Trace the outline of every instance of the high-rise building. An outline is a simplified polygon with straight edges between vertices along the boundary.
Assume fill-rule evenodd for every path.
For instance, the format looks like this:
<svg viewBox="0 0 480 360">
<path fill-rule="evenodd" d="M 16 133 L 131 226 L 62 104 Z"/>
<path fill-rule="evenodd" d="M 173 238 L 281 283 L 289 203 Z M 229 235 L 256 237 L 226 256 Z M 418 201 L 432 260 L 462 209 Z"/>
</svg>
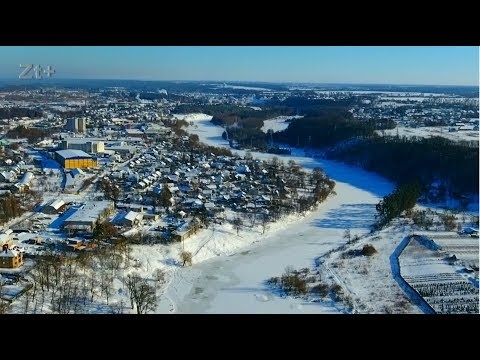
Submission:
<svg viewBox="0 0 480 360">
<path fill-rule="evenodd" d="M 78 120 L 77 127 L 77 131 L 80 132 L 85 133 L 86 131 L 86 118 L 79 118 Z"/>
<path fill-rule="evenodd" d="M 68 120 L 67 118 L 66 127 L 65 125 L 66 130 L 74 132 L 79 132 L 83 133 L 86 132 L 86 118 L 69 118 Z"/>
<path fill-rule="evenodd" d="M 66 130 L 70 131 L 75 132 L 77 128 L 77 119 L 75 118 L 68 118 L 65 127 Z"/>
</svg>

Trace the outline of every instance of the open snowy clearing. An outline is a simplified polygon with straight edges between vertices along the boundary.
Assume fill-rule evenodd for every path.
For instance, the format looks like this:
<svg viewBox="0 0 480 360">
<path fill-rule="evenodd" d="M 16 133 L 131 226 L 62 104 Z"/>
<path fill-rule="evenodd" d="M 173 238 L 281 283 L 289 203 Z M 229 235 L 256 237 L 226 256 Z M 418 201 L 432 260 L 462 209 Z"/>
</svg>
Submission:
<svg viewBox="0 0 480 360">
<path fill-rule="evenodd" d="M 392 255 L 405 237 L 409 235 L 410 227 L 400 224 L 396 224 L 374 234 L 363 237 L 356 243 L 348 245 L 329 254 L 323 258 L 319 258 L 320 269 L 338 282 L 342 287 L 345 293 L 349 295 L 352 301 L 354 312 L 366 314 L 393 313 L 423 313 L 420 309 L 411 302 L 399 285 L 397 277 L 392 272 Z M 377 252 L 371 256 L 360 255 L 358 252 L 367 244 L 372 245 Z M 351 231 L 352 237 L 357 233 Z"/>
<path fill-rule="evenodd" d="M 264 120 L 264 124 L 261 129 L 264 133 L 267 133 L 270 129 L 274 132 L 278 132 L 287 129 L 290 123 L 288 120 L 303 118 L 305 116 L 296 115 L 294 116 L 281 116 L 270 119 Z"/>
<path fill-rule="evenodd" d="M 414 128 L 398 127 L 394 129 L 384 130 L 385 135 L 396 136 L 398 131 L 398 136 L 414 137 L 412 136 L 427 138 L 435 136 L 439 136 L 454 141 L 479 141 L 479 130 L 462 130 L 453 132 L 449 132 L 448 127 L 424 127 Z M 384 132 L 382 131 L 377 131 L 378 135 Z"/>
</svg>

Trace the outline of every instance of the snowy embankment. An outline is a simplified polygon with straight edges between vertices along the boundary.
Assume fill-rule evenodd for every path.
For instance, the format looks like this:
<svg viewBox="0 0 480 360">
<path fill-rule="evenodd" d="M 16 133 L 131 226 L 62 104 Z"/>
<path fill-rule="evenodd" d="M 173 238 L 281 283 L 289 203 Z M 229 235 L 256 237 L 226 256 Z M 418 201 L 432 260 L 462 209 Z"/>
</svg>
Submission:
<svg viewBox="0 0 480 360">
<path fill-rule="evenodd" d="M 359 238 L 345 245 L 338 242 L 338 246 L 329 252 L 320 255 L 316 260 L 319 269 L 327 282 L 335 282 L 341 286 L 345 295 L 351 299 L 354 313 L 372 314 L 391 313 L 422 313 L 421 308 L 412 304 L 408 297 L 409 293 L 405 291 L 404 284 L 400 282 L 398 262 L 393 254 L 401 248 L 402 240 L 410 234 L 411 230 L 409 226 L 400 222 L 372 234 L 362 234 L 352 229 L 350 234 L 353 240 L 356 234 Z M 360 253 L 365 244 L 372 246 L 376 252 L 370 256 L 365 256 Z"/>
<path fill-rule="evenodd" d="M 169 282 L 160 303 L 157 312 L 197 313 L 323 313 L 340 312 L 332 302 L 314 303 L 295 298 L 281 298 L 273 295 L 264 284 L 266 279 L 281 274 L 286 266 L 301 267 L 310 267 L 316 258 L 345 242 L 342 235 L 346 228 L 359 235 L 367 233 L 374 220 L 375 206 L 379 199 L 393 189 L 393 185 L 384 179 L 360 169 L 332 161 L 319 160 L 296 155 L 276 156 L 283 161 L 294 160 L 306 169 L 321 167 L 337 182 L 335 190 L 337 194 L 332 196 L 315 210 L 304 216 L 293 215 L 269 225 L 269 229 L 263 234 L 259 226 L 251 228 L 245 226 L 237 235 L 230 224 L 218 225 L 198 233 L 184 242 L 185 249 L 194 255 L 192 267 L 179 267 L 179 254 L 182 244 L 167 247 L 160 245 L 135 247 L 132 255 L 140 261 L 136 271 L 148 276 L 158 267 L 168 270 Z M 186 128 L 188 132 L 197 134 L 202 142 L 215 146 L 228 146 L 226 141 L 221 138 L 223 128 L 211 124 L 209 115 L 183 116 L 186 121 L 195 121 L 194 125 Z M 253 152 L 253 156 L 262 159 L 269 159 L 275 155 Z M 387 260 L 385 275 L 391 277 Z M 242 155 L 245 151 L 235 151 Z"/>
</svg>

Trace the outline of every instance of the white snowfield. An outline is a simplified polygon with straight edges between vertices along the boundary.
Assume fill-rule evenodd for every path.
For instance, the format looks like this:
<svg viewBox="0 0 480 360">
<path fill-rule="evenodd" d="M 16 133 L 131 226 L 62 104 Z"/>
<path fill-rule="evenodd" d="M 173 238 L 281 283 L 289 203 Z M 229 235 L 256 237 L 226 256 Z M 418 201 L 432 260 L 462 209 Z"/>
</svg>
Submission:
<svg viewBox="0 0 480 360">
<path fill-rule="evenodd" d="M 188 122 L 193 121 L 200 121 L 204 120 L 209 121 L 213 118 L 213 116 L 205 114 L 199 113 L 192 113 L 190 114 L 175 114 L 172 116 L 176 119 L 180 120 L 184 120 Z"/>
<path fill-rule="evenodd" d="M 167 270 L 169 281 L 157 309 L 158 313 L 335 313 L 344 311 L 331 302 L 310 302 L 297 298 L 282 298 L 272 293 L 265 285 L 265 280 L 273 276 L 279 276 L 289 264 L 296 268 L 314 266 L 314 259 L 341 245 L 346 241 L 342 236 L 345 229 L 350 228 L 353 234 L 363 235 L 374 221 L 375 205 L 381 197 L 392 191 L 393 185 L 385 179 L 357 168 L 330 161 L 318 160 L 301 156 L 276 156 L 286 162 L 291 158 L 309 170 L 320 165 L 337 183 L 335 190 L 338 195 L 333 195 L 316 210 L 309 213 L 305 216 L 293 215 L 270 225 L 263 236 L 260 225 L 253 228 L 246 226 L 237 234 L 230 224 L 225 224 L 201 231 L 184 242 L 184 249 L 193 253 L 193 267 L 179 267 L 179 254 L 182 244 L 168 247 L 161 245 L 134 247 L 133 256 L 138 259 L 139 266 L 135 271 L 149 277 L 157 267 Z M 185 128 L 188 132 L 197 134 L 202 142 L 216 146 L 226 146 L 226 141 L 221 138 L 222 128 L 209 123 L 208 116 L 185 116 L 195 120 L 195 125 Z M 252 152 L 255 157 L 265 159 L 274 155 Z M 388 260 L 384 270 L 385 278 L 391 277 Z"/>
<path fill-rule="evenodd" d="M 267 130 L 271 130 L 274 132 L 282 131 L 288 128 L 289 124 L 288 120 L 295 119 L 303 118 L 305 116 L 296 115 L 294 116 L 280 116 L 270 119 L 264 120 L 264 124 L 261 129 L 265 134 L 269 131 Z"/>
<path fill-rule="evenodd" d="M 479 142 L 479 130 L 462 130 L 453 132 L 449 132 L 449 127 L 426 127 L 410 128 L 399 126 L 398 128 L 381 131 L 377 129 L 377 133 L 380 134 L 385 133 L 385 135 L 396 136 L 397 134 L 402 137 L 404 136 L 408 137 L 412 137 L 427 138 L 435 136 L 443 137 L 450 140 L 455 141 L 472 141 Z"/>
</svg>

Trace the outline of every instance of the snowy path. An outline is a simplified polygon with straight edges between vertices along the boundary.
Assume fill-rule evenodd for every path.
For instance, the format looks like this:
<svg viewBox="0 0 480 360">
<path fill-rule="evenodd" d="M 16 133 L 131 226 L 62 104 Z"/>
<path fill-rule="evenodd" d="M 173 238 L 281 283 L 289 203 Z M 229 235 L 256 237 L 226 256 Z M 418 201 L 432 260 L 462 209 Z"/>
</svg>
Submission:
<svg viewBox="0 0 480 360">
<path fill-rule="evenodd" d="M 176 268 L 165 294 L 174 304 L 175 312 L 180 313 L 339 313 L 338 309 L 331 303 L 314 303 L 292 298 L 281 298 L 271 293 L 263 283 L 269 278 L 280 275 L 289 264 L 296 268 L 313 266 L 315 258 L 340 245 L 345 241 L 341 236 L 346 228 L 359 235 L 366 232 L 374 220 L 375 206 L 379 199 L 393 189 L 393 185 L 383 178 L 357 168 L 334 162 L 298 156 L 276 156 L 286 162 L 291 158 L 306 168 L 321 167 L 337 182 L 335 190 L 338 194 L 331 197 L 316 210 L 293 221 L 281 221 L 271 225 L 271 229 L 263 235 L 239 234 L 252 237 L 251 241 L 232 255 L 228 256 L 222 250 L 222 243 L 239 241 L 235 233 L 216 232 L 213 238 L 208 233 L 208 240 L 201 243 L 201 249 L 196 248 L 198 255 L 202 254 L 192 267 Z M 220 137 L 224 129 L 212 125 L 208 119 L 197 116 L 194 125 L 185 130 L 199 135 L 200 141 L 217 146 L 225 146 L 226 142 Z M 253 152 L 254 157 L 269 158 L 274 155 Z"/>
<path fill-rule="evenodd" d="M 412 239 L 409 237 L 405 237 L 402 241 L 397 247 L 390 257 L 390 261 L 392 274 L 395 280 L 409 298 L 426 314 L 435 314 L 435 312 L 422 296 L 421 296 L 405 281 L 401 275 L 400 263 L 399 262 L 399 257 L 403 251 L 408 245 Z"/>
</svg>

